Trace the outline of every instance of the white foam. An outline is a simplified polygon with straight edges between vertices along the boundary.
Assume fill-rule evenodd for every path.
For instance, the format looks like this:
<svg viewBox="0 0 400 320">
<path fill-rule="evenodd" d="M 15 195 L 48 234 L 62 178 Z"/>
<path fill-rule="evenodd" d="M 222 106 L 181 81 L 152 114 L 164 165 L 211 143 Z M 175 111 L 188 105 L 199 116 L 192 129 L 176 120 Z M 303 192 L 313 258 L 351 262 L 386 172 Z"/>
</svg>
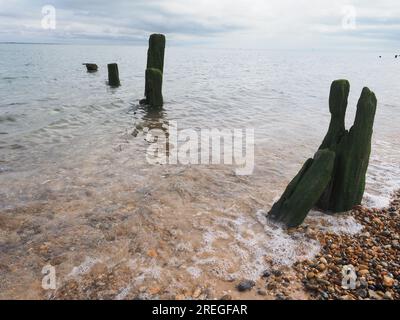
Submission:
<svg viewBox="0 0 400 320">
<path fill-rule="evenodd" d="M 253 280 L 257 280 L 268 265 L 267 261 L 278 266 L 290 266 L 298 260 L 311 258 L 320 251 L 320 246 L 318 242 L 304 237 L 304 235 L 290 235 L 280 227 L 270 224 L 265 217 L 265 211 L 259 211 L 253 216 L 246 215 L 235 207 L 229 209 L 223 217 L 215 217 L 213 224 L 208 226 L 208 230 L 203 235 L 203 247 L 196 256 L 192 259 L 195 265 L 202 267 L 206 266 L 206 270 L 225 280 L 230 280 L 238 278 L 244 278 Z"/>
<path fill-rule="evenodd" d="M 338 214 L 332 215 L 325 214 L 317 211 L 312 210 L 306 218 L 305 223 L 310 225 L 316 229 L 321 231 L 334 233 L 337 234 L 346 234 L 353 235 L 359 233 L 363 229 L 363 225 L 360 224 L 354 217 L 347 213 Z"/>
<path fill-rule="evenodd" d="M 244 214 L 238 209 L 233 207 L 226 211 L 224 216 L 214 218 L 213 223 L 208 225 L 208 229 L 203 233 L 203 247 L 192 259 L 194 266 L 187 268 L 189 273 L 196 272 L 201 268 L 224 280 L 243 278 L 257 280 L 265 269 L 271 264 L 275 267 L 291 266 L 297 261 L 311 259 L 320 252 L 321 247 L 319 242 L 308 237 L 302 232 L 293 232 L 289 234 L 286 230 L 266 219 L 266 211 L 258 210 L 254 216 Z M 343 214 L 332 216 L 312 211 L 305 222 L 317 230 L 341 234 L 356 234 L 364 228 L 350 214 Z"/>
<path fill-rule="evenodd" d="M 268 243 L 265 248 L 267 253 L 268 253 L 274 264 L 287 266 L 291 266 L 297 261 L 306 259 L 310 259 L 316 255 L 320 250 L 320 245 L 318 241 L 306 238 L 303 234 L 297 233 L 289 234 L 282 228 L 272 223 L 266 219 L 266 212 L 260 209 L 257 213 L 258 222 L 263 225 L 265 233 L 268 237 Z"/>
<path fill-rule="evenodd" d="M 363 200 L 363 205 L 364 205 L 370 208 L 385 208 L 389 206 L 393 196 L 393 192 L 400 189 L 400 167 L 399 163 L 400 159 L 400 150 L 393 143 L 385 141 L 374 141 L 373 153 L 371 157 L 366 179 L 366 189 Z"/>
<path fill-rule="evenodd" d="M 191 266 L 192 267 L 187 267 L 186 270 L 193 278 L 199 278 L 201 276 L 202 272 L 202 270 L 200 268 Z"/>
<path fill-rule="evenodd" d="M 390 204 L 392 197 L 392 192 L 387 191 L 386 193 L 379 195 L 371 194 L 367 192 L 365 192 L 363 200 L 363 204 L 365 207 L 372 208 L 387 208 Z"/>
<path fill-rule="evenodd" d="M 151 279 L 155 280 L 160 279 L 163 269 L 159 266 L 155 260 L 151 260 L 149 264 L 146 267 L 145 260 L 143 257 L 139 257 L 141 258 L 136 258 L 128 260 L 128 265 L 132 270 L 136 272 L 140 272 L 140 275 L 135 279 L 135 283 L 137 284 L 141 283 L 146 279 Z"/>
</svg>

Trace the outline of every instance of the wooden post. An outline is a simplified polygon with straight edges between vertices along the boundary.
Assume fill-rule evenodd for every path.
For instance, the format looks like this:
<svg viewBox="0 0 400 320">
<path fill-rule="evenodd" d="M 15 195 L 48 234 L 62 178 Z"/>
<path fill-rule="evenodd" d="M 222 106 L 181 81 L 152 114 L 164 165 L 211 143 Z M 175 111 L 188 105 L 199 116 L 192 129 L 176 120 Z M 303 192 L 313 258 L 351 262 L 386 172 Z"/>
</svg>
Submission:
<svg viewBox="0 0 400 320">
<path fill-rule="evenodd" d="M 318 151 L 313 159 L 308 159 L 300 171 L 296 176 L 289 184 L 279 201 L 275 203 L 270 212 L 268 217 L 277 222 L 282 223 L 289 228 L 298 226 L 303 222 L 309 212 L 314 206 L 330 181 L 333 169 L 335 158 L 335 153 L 327 149 Z"/>
<path fill-rule="evenodd" d="M 88 72 L 94 72 L 98 71 L 98 67 L 97 64 L 89 63 L 83 63 L 83 65 L 85 65 L 87 69 Z"/>
<path fill-rule="evenodd" d="M 149 46 L 147 56 L 146 78 L 145 81 L 145 98 L 139 102 L 142 104 L 147 104 L 153 107 L 163 107 L 162 85 L 164 65 L 165 42 L 166 44 L 165 36 L 161 34 L 152 34 L 149 39 Z"/>
<path fill-rule="evenodd" d="M 162 107 L 163 105 L 162 86 L 163 75 L 159 69 L 151 68 L 150 68 L 146 70 L 146 91 L 147 93 L 146 100 L 149 105 L 153 107 Z"/>
<path fill-rule="evenodd" d="M 377 100 L 374 93 L 365 87 L 358 102 L 356 117 L 353 125 L 348 132 L 345 128 L 345 117 L 350 87 L 349 81 L 343 80 L 337 80 L 332 83 L 329 100 L 331 119 L 328 131 L 314 159 L 309 159 L 297 175 L 288 186 L 279 201 L 275 203 L 268 215 L 271 219 L 285 224 L 289 227 L 294 227 L 302 223 L 308 212 L 314 206 L 325 211 L 336 213 L 350 210 L 361 203 L 365 189 L 365 183 L 371 150 L 371 143 Z"/>
<path fill-rule="evenodd" d="M 321 209 L 335 213 L 347 211 L 351 210 L 355 206 L 361 204 L 365 188 L 366 173 L 368 168 L 371 151 L 371 144 L 375 114 L 376 112 L 377 100 L 374 93 L 364 87 L 357 105 L 357 110 L 355 120 L 353 125 L 349 131 L 343 130 L 337 139 L 327 139 L 332 141 L 328 144 L 321 146 L 321 148 L 328 148 L 336 153 L 335 166 L 331 181 L 317 205 Z M 331 123 L 335 121 L 333 112 Z"/>
<path fill-rule="evenodd" d="M 119 76 L 118 65 L 115 63 L 110 63 L 112 64 L 108 64 L 108 84 L 113 87 L 117 87 L 120 86 L 120 81 Z"/>
</svg>

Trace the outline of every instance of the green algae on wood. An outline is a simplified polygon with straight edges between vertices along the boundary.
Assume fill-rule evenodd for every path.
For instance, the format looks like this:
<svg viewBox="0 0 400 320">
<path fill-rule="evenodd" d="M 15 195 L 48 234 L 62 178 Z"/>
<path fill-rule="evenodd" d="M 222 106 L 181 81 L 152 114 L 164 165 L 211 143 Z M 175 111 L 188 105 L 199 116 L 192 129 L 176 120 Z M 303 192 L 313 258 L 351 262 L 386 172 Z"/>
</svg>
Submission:
<svg viewBox="0 0 400 320">
<path fill-rule="evenodd" d="M 329 101 L 329 110 L 331 114 L 331 119 L 328 131 L 319 149 L 323 149 L 328 148 L 336 152 L 338 146 L 341 140 L 347 133 L 345 126 L 345 118 L 348 102 L 348 98 L 350 90 L 350 83 L 346 80 L 337 80 L 332 82 L 330 90 Z M 334 179 L 331 180 L 318 202 L 317 207 L 318 207 L 324 210 L 329 210 Z M 339 162 L 335 162 L 334 172 L 337 171 L 336 166 Z"/>
<path fill-rule="evenodd" d="M 329 108 L 331 115 L 331 120 L 328 131 L 319 149 L 329 148 L 333 146 L 338 143 L 346 131 L 345 126 L 345 116 L 348 103 L 348 99 L 350 88 L 350 83 L 346 80 L 337 80 L 332 83 L 330 91 L 329 100 Z"/>
<path fill-rule="evenodd" d="M 120 83 L 118 65 L 115 63 L 110 63 L 112 64 L 108 64 L 108 84 L 111 86 L 116 87 L 120 86 Z"/>
<path fill-rule="evenodd" d="M 345 127 L 345 118 L 351 84 L 346 80 L 337 80 L 332 83 L 330 92 L 329 105 L 331 116 L 331 120 L 328 131 L 314 159 L 309 159 L 297 175 L 288 186 L 279 201 L 275 203 L 268 216 L 273 220 L 284 223 L 287 227 L 294 227 L 301 224 L 311 208 L 315 207 L 330 213 L 336 213 L 350 210 L 361 203 L 365 189 L 366 176 L 371 152 L 371 144 L 377 101 L 374 93 L 367 88 L 363 89 L 357 107 L 356 117 L 353 125 L 348 132 Z M 323 152 L 324 158 L 319 153 Z"/>
<path fill-rule="evenodd" d="M 161 34 L 152 34 L 149 39 L 149 46 L 147 54 L 147 63 L 145 85 L 145 98 L 139 102 L 142 104 L 147 104 L 153 107 L 163 107 L 162 84 L 164 65 L 165 44 L 166 44 L 165 36 Z"/>
<path fill-rule="evenodd" d="M 313 159 L 308 159 L 300 171 L 289 184 L 278 202 L 276 202 L 269 213 L 268 217 L 272 220 L 283 224 L 289 228 L 299 226 L 304 220 L 311 209 L 313 208 L 331 179 L 335 158 L 335 153 L 327 149 L 317 151 Z"/>
<path fill-rule="evenodd" d="M 147 91 L 146 100 L 147 104 L 148 104 L 153 107 L 162 107 L 163 105 L 162 87 L 163 75 L 159 69 L 158 69 L 151 68 L 146 70 L 146 93 Z"/>
<path fill-rule="evenodd" d="M 341 135 L 338 141 L 332 140 L 330 144 L 323 144 L 320 148 L 328 148 L 336 152 L 335 166 L 331 181 L 317 205 L 318 208 L 334 213 L 347 211 L 352 209 L 355 205 L 360 205 L 362 200 L 365 189 L 365 183 L 371 150 L 371 144 L 375 114 L 376 112 L 377 100 L 374 93 L 367 88 L 364 88 L 357 105 L 357 110 L 355 120 L 353 125 L 349 131 L 344 130 Z M 332 116 L 331 125 L 334 121 L 335 115 L 331 110 Z M 329 139 L 329 130 L 327 136 L 324 141 Z M 339 127 L 340 123 L 335 125 Z"/>
<path fill-rule="evenodd" d="M 149 46 L 147 54 L 147 69 L 153 68 L 158 69 L 163 73 L 164 69 L 164 60 L 165 48 L 166 40 L 164 35 L 160 34 L 152 34 L 149 39 Z"/>
</svg>

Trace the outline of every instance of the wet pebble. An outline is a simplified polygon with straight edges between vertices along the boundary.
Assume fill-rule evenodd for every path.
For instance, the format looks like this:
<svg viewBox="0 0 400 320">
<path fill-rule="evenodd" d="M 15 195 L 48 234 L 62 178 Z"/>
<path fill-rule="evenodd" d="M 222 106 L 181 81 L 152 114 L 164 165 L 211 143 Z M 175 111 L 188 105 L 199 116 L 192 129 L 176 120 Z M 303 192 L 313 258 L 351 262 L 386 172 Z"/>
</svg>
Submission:
<svg viewBox="0 0 400 320">
<path fill-rule="evenodd" d="M 249 291 L 250 290 L 255 286 L 255 282 L 251 280 L 242 280 L 236 287 L 239 292 Z"/>
</svg>

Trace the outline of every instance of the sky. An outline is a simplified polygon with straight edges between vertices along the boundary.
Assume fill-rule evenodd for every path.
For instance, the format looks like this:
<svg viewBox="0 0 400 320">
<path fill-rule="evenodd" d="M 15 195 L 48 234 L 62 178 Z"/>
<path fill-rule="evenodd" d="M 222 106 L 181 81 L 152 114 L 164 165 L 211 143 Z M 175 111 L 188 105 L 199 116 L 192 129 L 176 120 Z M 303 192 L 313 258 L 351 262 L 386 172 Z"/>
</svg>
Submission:
<svg viewBox="0 0 400 320">
<path fill-rule="evenodd" d="M 170 45 L 227 48 L 234 48 L 338 50 L 357 49 L 376 50 L 400 50 L 400 0 L 197 0 L 83 0 L 0 0 L 0 42 L 30 42 L 145 45 L 150 33 L 165 33 Z"/>
</svg>

